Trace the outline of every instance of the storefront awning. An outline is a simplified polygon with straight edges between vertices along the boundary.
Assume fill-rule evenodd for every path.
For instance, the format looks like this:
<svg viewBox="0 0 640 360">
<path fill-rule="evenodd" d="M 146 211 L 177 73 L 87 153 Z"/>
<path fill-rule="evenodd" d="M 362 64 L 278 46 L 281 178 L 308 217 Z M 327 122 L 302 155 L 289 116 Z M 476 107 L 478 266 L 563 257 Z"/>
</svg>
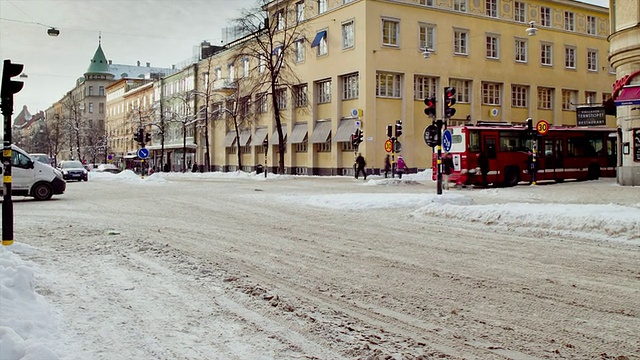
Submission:
<svg viewBox="0 0 640 360">
<path fill-rule="evenodd" d="M 265 127 L 261 128 L 257 128 L 250 144 L 250 146 L 262 146 L 264 141 L 266 138 L 268 133 L 268 129 Z"/>
<path fill-rule="evenodd" d="M 235 142 L 236 136 L 236 135 L 235 131 L 231 131 L 227 133 L 224 140 L 224 146 L 227 147 L 232 147 Z"/>
<path fill-rule="evenodd" d="M 621 91 L 615 101 L 616 106 L 640 105 L 640 86 L 625 86 Z"/>
<path fill-rule="evenodd" d="M 331 121 L 322 121 L 316 123 L 309 142 L 313 144 L 318 143 L 323 143 L 327 142 L 331 133 Z"/>
<path fill-rule="evenodd" d="M 340 123 L 335 136 L 333 140 L 336 142 L 351 142 L 351 136 L 355 130 L 355 119 L 343 119 Z"/>
<path fill-rule="evenodd" d="M 307 123 L 297 123 L 299 124 L 295 124 L 292 130 L 291 138 L 290 140 L 292 144 L 298 144 L 303 143 L 305 139 L 307 136 L 308 130 Z"/>
<path fill-rule="evenodd" d="M 272 135 L 271 141 L 271 145 L 279 145 L 279 139 L 277 129 L 278 128 L 274 129 L 274 133 Z M 283 134 L 284 141 L 286 144 L 287 136 L 287 125 L 281 125 L 282 130 Z"/>
<path fill-rule="evenodd" d="M 249 130 L 245 130 L 241 131 L 239 139 L 239 146 L 247 146 L 251 137 L 251 131 Z"/>
</svg>

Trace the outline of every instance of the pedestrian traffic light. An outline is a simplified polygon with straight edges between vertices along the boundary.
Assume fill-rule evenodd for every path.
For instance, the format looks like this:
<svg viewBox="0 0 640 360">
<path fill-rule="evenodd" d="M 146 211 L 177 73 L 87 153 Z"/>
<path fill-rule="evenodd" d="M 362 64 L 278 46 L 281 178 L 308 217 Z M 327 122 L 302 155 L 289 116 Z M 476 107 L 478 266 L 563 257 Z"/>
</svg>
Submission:
<svg viewBox="0 0 640 360">
<path fill-rule="evenodd" d="M 362 143 L 363 141 L 363 131 L 359 129 L 356 130 L 356 131 L 358 138 L 358 144 Z"/>
<path fill-rule="evenodd" d="M 401 136 L 402 134 L 402 122 L 401 120 L 397 120 L 395 126 L 395 137 L 397 138 Z"/>
<path fill-rule="evenodd" d="M 444 117 L 446 118 L 450 118 L 454 116 L 457 110 L 452 107 L 456 102 L 455 96 L 456 92 L 456 91 L 454 87 L 445 87 L 444 92 Z"/>
<path fill-rule="evenodd" d="M 4 115 L 11 115 L 13 112 L 13 95 L 21 91 L 24 85 L 23 82 L 13 80 L 10 78 L 17 76 L 22 72 L 24 65 L 12 63 L 10 60 L 4 60 L 3 74 L 0 94 L 1 98 L 1 110 Z"/>
<path fill-rule="evenodd" d="M 434 97 L 428 97 L 424 99 L 424 105 L 425 103 L 426 107 L 424 110 L 424 112 L 427 116 L 434 117 L 436 116 L 436 98 Z"/>
<path fill-rule="evenodd" d="M 146 144 L 151 142 L 151 133 L 147 132 L 145 135 L 144 139 L 145 139 L 144 143 Z"/>
<path fill-rule="evenodd" d="M 392 129 L 393 129 L 392 125 L 387 125 L 386 132 L 388 138 L 391 138 L 392 136 Z"/>
</svg>

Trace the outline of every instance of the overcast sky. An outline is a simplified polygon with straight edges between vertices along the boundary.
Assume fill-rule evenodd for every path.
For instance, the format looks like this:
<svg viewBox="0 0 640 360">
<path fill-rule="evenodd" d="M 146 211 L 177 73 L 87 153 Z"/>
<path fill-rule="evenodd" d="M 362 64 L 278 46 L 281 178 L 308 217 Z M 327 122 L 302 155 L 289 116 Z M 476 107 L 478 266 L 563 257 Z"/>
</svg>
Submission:
<svg viewBox="0 0 640 360">
<path fill-rule="evenodd" d="M 170 67 L 187 59 L 193 54 L 193 48 L 205 39 L 215 44 L 221 42 L 221 28 L 230 25 L 230 20 L 238 17 L 242 9 L 253 8 L 259 0 L 57 0 L 0 0 L 0 58 L 25 65 L 24 73 L 28 75 L 23 90 L 15 96 L 14 114 L 18 113 L 23 105 L 27 105 L 31 113 L 46 109 L 74 87 L 75 81 L 84 74 L 97 47 L 99 33 L 102 32 L 102 46 L 107 58 L 117 64 L 135 65 L 138 60 L 143 64 L 150 62 L 153 67 Z M 51 37 L 46 34 L 49 27 L 55 27 L 61 31 L 59 37 Z M 608 0 L 589 0 L 585 2 L 608 7 Z"/>
</svg>

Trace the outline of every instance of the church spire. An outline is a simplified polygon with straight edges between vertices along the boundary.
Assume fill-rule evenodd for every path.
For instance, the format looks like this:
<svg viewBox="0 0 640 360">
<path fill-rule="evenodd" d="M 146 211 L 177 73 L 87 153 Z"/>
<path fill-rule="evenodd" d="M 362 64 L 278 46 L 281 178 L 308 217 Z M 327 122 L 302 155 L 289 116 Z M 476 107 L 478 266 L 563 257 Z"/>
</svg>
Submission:
<svg viewBox="0 0 640 360">
<path fill-rule="evenodd" d="M 109 67 L 108 63 L 101 46 L 101 32 L 99 35 L 99 44 L 97 49 L 92 59 L 91 58 L 89 69 L 88 67 L 87 73 L 109 73 Z"/>
</svg>

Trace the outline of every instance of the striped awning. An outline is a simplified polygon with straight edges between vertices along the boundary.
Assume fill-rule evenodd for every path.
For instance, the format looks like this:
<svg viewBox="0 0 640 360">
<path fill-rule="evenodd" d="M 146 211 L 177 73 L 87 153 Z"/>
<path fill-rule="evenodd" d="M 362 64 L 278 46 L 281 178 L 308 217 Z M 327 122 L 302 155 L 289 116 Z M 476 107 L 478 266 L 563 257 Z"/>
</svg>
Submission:
<svg viewBox="0 0 640 360">
<path fill-rule="evenodd" d="M 236 135 L 235 131 L 231 131 L 227 133 L 224 140 L 224 146 L 227 147 L 231 147 L 234 145 L 236 137 Z"/>
<path fill-rule="evenodd" d="M 331 121 L 318 121 L 315 126 L 309 141 L 311 143 L 323 143 L 327 142 L 331 133 Z"/>
<path fill-rule="evenodd" d="M 272 135 L 271 142 L 270 144 L 273 145 L 279 145 L 279 139 L 278 135 L 277 128 L 274 127 L 274 131 Z M 285 142 L 286 144 L 287 136 L 287 125 L 281 125 L 283 136 Z"/>
<path fill-rule="evenodd" d="M 268 131 L 269 130 L 265 127 L 261 128 L 257 128 L 250 144 L 250 146 L 262 146 L 265 139 L 267 138 Z"/>
<path fill-rule="evenodd" d="M 342 119 L 338 128 L 335 136 L 332 141 L 339 142 L 351 142 L 351 136 L 355 130 L 355 119 Z"/>
<path fill-rule="evenodd" d="M 293 144 L 298 144 L 303 143 L 306 137 L 307 137 L 308 129 L 307 123 L 298 123 L 296 124 L 295 124 L 292 130 L 290 142 Z"/>
</svg>

